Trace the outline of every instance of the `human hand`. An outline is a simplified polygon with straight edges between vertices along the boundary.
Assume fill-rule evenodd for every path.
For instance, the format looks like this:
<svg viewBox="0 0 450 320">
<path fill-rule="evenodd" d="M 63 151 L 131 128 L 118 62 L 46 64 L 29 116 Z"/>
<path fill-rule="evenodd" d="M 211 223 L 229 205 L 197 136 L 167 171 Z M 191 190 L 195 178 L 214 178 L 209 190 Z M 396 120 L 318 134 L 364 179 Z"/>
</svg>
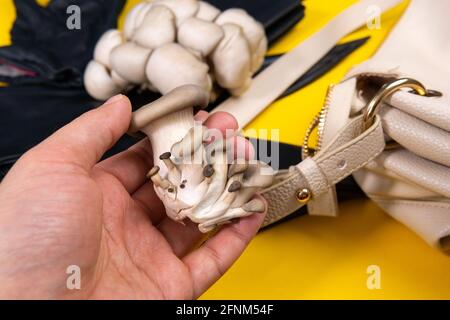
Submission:
<svg viewBox="0 0 450 320">
<path fill-rule="evenodd" d="M 152 184 L 146 181 L 145 176 L 152 166 L 151 144 L 145 139 L 126 151 L 98 163 L 103 154 L 127 131 L 131 116 L 131 104 L 125 96 L 116 96 L 101 107 L 81 116 L 23 155 L 0 184 L 0 298 L 37 298 L 150 299 L 191 299 L 199 296 L 221 277 L 239 256 L 260 227 L 265 214 L 256 214 L 224 227 L 216 234 L 197 248 L 203 237 L 195 224 L 188 222 L 185 227 L 167 218 L 162 204 L 155 194 Z M 208 127 L 222 130 L 238 128 L 235 119 L 227 113 L 218 113 L 209 117 L 203 112 L 196 116 Z M 69 290 L 66 285 L 67 269 L 71 264 L 81 267 L 81 290 Z M 236 138 L 236 147 L 249 148 L 244 140 Z"/>
</svg>

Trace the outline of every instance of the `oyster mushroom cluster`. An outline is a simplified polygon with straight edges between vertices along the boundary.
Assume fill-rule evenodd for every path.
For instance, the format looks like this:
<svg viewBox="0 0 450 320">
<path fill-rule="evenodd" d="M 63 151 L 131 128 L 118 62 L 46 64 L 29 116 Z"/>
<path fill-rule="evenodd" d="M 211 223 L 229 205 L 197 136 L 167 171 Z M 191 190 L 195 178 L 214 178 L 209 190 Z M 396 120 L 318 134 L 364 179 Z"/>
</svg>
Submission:
<svg viewBox="0 0 450 320">
<path fill-rule="evenodd" d="M 169 217 L 176 221 L 182 222 L 187 218 L 198 224 L 200 232 L 207 232 L 234 219 L 248 216 L 257 212 L 263 212 L 265 205 L 261 199 L 254 197 L 255 193 L 272 184 L 274 172 L 270 166 L 262 162 L 235 157 L 231 139 L 214 135 L 214 141 L 210 140 L 210 129 L 194 122 L 193 107 L 206 107 L 209 100 L 209 93 L 199 86 L 188 85 L 177 88 L 155 101 L 134 112 L 130 128 L 130 133 L 143 132 L 148 136 L 152 145 L 155 166 L 150 170 L 147 176 L 153 182 L 156 193 L 163 203 Z"/>
<path fill-rule="evenodd" d="M 141 2 L 132 9 L 126 18 L 123 32 L 116 30 L 109 30 L 99 40 L 94 51 L 94 58 L 88 65 L 85 72 L 84 81 L 88 93 L 96 99 L 103 100 L 137 86 L 165 94 L 177 87 L 188 84 L 196 85 L 212 93 L 222 89 L 228 90 L 232 95 L 240 95 L 250 85 L 253 74 L 262 66 L 267 48 L 267 40 L 263 26 L 242 9 L 229 9 L 223 12 L 206 2 L 195 0 L 155 0 Z"/>
</svg>

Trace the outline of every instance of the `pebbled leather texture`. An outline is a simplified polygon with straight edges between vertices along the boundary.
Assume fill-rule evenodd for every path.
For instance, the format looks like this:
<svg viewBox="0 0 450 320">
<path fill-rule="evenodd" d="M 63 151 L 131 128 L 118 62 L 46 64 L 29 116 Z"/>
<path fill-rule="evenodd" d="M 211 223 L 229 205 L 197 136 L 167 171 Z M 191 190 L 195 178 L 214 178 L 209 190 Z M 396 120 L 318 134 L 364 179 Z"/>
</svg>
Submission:
<svg viewBox="0 0 450 320">
<path fill-rule="evenodd" d="M 320 216 L 337 217 L 339 213 L 339 207 L 338 203 L 337 192 L 335 186 L 330 186 L 324 193 L 316 197 L 310 201 L 307 205 L 308 214 L 312 216 Z"/>
<path fill-rule="evenodd" d="M 377 116 L 373 125 L 367 130 L 360 134 L 363 123 L 362 116 L 350 121 L 350 122 L 340 133 L 332 143 L 320 152 L 313 158 L 317 158 L 319 165 L 327 177 L 329 183 L 333 185 L 356 170 L 366 165 L 369 161 L 373 159 L 372 154 L 380 154 L 385 145 L 381 138 L 383 132 L 380 119 Z M 356 135 L 359 139 L 356 141 L 355 137 Z"/>
<path fill-rule="evenodd" d="M 284 177 L 267 189 L 261 193 L 269 201 L 269 207 L 264 226 L 277 221 L 291 213 L 297 210 L 304 205 L 296 200 L 296 195 L 297 191 L 304 188 L 308 188 L 312 195 L 312 199 L 330 190 L 334 185 L 360 168 L 363 167 L 382 152 L 385 146 L 384 137 L 381 125 L 381 121 L 377 115 L 373 125 L 362 133 L 363 120 L 361 115 L 350 121 L 337 135 L 330 145 L 312 158 L 308 158 L 286 172 L 285 171 L 278 173 Z"/>
<path fill-rule="evenodd" d="M 450 204 L 449 200 L 444 198 L 433 200 L 404 200 L 372 197 L 383 209 L 390 213 L 392 217 L 408 226 L 432 246 L 436 247 L 445 253 L 450 255 L 450 247 L 449 243 L 450 231 L 450 226 L 448 223 L 448 217 L 450 210 Z"/>
<path fill-rule="evenodd" d="M 412 200 L 417 199 L 425 199 L 440 198 L 439 194 L 416 184 L 412 184 L 411 182 L 403 178 L 394 172 L 385 168 L 381 163 L 380 159 L 386 154 L 382 153 L 376 160 L 371 162 L 365 167 L 355 172 L 353 176 L 358 184 L 364 191 L 367 195 L 372 196 L 384 197 L 392 199 Z"/>
<path fill-rule="evenodd" d="M 387 152 L 384 154 L 382 162 L 385 168 L 394 172 L 399 176 L 410 182 L 421 186 L 443 196 L 450 198 L 450 171 L 448 167 L 425 159 L 416 155 L 409 151 L 404 149 L 400 149 L 391 152 Z"/>
<path fill-rule="evenodd" d="M 354 173 L 354 178 L 364 191 L 388 213 L 420 235 L 430 244 L 450 255 L 450 83 L 448 79 L 450 72 L 450 38 L 448 37 L 450 4 L 449 0 L 435 0 L 432 7 L 427 0 L 412 0 L 406 12 L 388 38 L 372 59 L 353 69 L 347 77 L 359 79 L 358 86 L 354 87 L 355 99 L 352 104 L 352 111 L 357 113 L 381 84 L 393 78 L 410 77 L 422 82 L 426 88 L 440 91 L 443 95 L 439 97 L 421 97 L 405 90 L 396 92 L 387 100 L 380 113 L 387 138 L 399 143 L 400 147 L 394 150 L 387 150 L 363 169 Z"/>
<path fill-rule="evenodd" d="M 407 149 L 416 154 L 432 161 L 437 162 L 443 165 L 450 166 L 450 133 L 446 131 L 410 115 L 395 108 L 388 107 L 384 107 L 381 111 L 382 120 L 384 132 L 391 138 Z"/>
<path fill-rule="evenodd" d="M 302 207 L 296 199 L 295 194 L 299 188 L 308 186 L 306 179 L 298 172 L 294 172 L 294 170 L 290 170 L 291 174 L 281 182 L 275 184 L 261 193 L 268 202 L 268 212 L 263 223 L 263 227 L 276 222 L 286 216 Z"/>
<path fill-rule="evenodd" d="M 398 109 L 431 125 L 450 132 L 450 109 L 447 101 L 439 97 L 425 97 L 413 94 L 403 91 L 398 91 L 387 100 L 388 103 Z"/>
</svg>

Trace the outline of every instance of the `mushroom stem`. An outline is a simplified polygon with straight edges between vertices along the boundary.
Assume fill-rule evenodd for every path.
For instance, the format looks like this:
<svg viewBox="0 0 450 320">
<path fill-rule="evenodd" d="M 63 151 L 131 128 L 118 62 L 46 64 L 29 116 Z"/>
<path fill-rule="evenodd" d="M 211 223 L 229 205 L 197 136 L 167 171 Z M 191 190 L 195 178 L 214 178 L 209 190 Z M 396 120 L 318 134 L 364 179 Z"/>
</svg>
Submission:
<svg viewBox="0 0 450 320">
<path fill-rule="evenodd" d="M 168 189 L 171 185 L 171 183 L 167 180 L 162 178 L 159 174 L 160 168 L 157 166 L 156 166 L 152 168 L 147 175 L 148 178 L 152 180 L 152 181 L 155 185 L 160 187 L 164 189 Z"/>
<path fill-rule="evenodd" d="M 151 142 L 154 158 L 154 164 L 160 166 L 161 168 L 161 174 L 164 178 L 168 170 L 165 166 L 161 167 L 163 162 L 159 158 L 160 155 L 169 151 L 172 145 L 182 140 L 189 131 L 195 124 L 193 111 L 194 107 L 205 108 L 209 101 L 209 94 L 203 89 L 197 86 L 191 85 L 186 85 L 175 89 L 159 99 L 142 107 L 133 113 L 133 115 L 129 130 L 130 134 L 139 131 L 144 132 L 149 138 Z"/>
<path fill-rule="evenodd" d="M 171 153 L 170 152 L 166 152 L 162 154 L 161 154 L 159 158 L 159 159 L 163 161 L 166 166 L 168 170 L 171 170 L 175 168 L 175 165 L 170 158 L 171 157 Z"/>
<path fill-rule="evenodd" d="M 201 147 L 203 142 L 207 137 L 208 132 L 206 128 L 200 125 L 196 124 L 195 126 L 191 128 L 184 138 L 180 141 L 172 146 L 171 152 L 175 159 L 180 159 L 184 157 L 188 157 L 188 159 L 192 155 Z"/>
<path fill-rule="evenodd" d="M 170 152 L 166 152 L 162 154 L 161 154 L 159 158 L 165 165 L 168 171 L 168 179 L 173 182 L 179 183 L 181 179 L 181 174 L 177 167 L 174 163 L 171 158 L 171 154 Z"/>
<path fill-rule="evenodd" d="M 152 147 L 154 158 L 154 164 L 161 167 L 161 175 L 164 176 L 173 165 L 172 161 L 169 159 L 160 159 L 160 155 L 165 153 L 169 150 L 171 146 L 180 141 L 185 135 L 194 125 L 193 108 L 188 108 L 169 114 L 153 121 L 142 129 L 141 130 L 149 137 Z"/>
</svg>

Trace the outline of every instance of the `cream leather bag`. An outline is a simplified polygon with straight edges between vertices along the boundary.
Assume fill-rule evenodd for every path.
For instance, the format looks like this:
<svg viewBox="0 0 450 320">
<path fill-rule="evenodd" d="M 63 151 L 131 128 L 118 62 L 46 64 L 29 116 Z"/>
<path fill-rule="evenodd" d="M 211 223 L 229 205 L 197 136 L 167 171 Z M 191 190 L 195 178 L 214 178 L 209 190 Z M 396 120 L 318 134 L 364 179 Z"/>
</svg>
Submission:
<svg viewBox="0 0 450 320">
<path fill-rule="evenodd" d="M 359 66 L 355 67 L 341 83 L 330 87 L 323 109 L 313 122 L 305 140 L 305 151 L 307 151 L 309 134 L 316 125 L 319 131 L 319 142 L 314 156 L 306 152 L 304 160 L 290 170 L 278 172 L 275 184 L 262 193 L 269 203 L 269 212 L 265 224 L 270 224 L 293 212 L 304 205 L 308 205 L 308 213 L 314 215 L 336 216 L 338 209 L 334 188 L 335 184 L 352 173 L 367 195 L 393 217 L 403 223 L 423 237 L 427 242 L 445 252 L 450 254 L 450 18 L 450 0 L 412 0 L 403 16 L 388 38 L 373 58 Z M 356 26 L 369 2 L 362 0 L 331 21 L 329 25 L 295 49 L 280 63 L 256 78 L 254 84 L 241 98 L 225 102 L 221 109 L 233 112 L 242 126 L 272 101 L 294 75 L 291 67 L 293 62 L 306 58 L 305 71 L 310 65 L 308 54 L 309 50 L 324 51 L 330 43 Z M 278 79 L 281 74 L 286 74 L 273 91 L 263 89 L 274 77 Z M 379 0 L 371 3 L 387 9 L 400 1 Z M 241 112 L 243 104 L 251 107 Z"/>
<path fill-rule="evenodd" d="M 385 87 L 379 92 L 385 96 L 380 103 L 380 113 L 383 128 L 389 148 L 363 169 L 354 173 L 354 177 L 365 192 L 390 215 L 415 231 L 433 246 L 450 253 L 450 80 L 450 1 L 446 0 L 413 0 L 402 18 L 387 40 L 372 59 L 351 71 L 343 85 L 347 86 L 346 82 L 356 83 L 348 92 L 352 94 L 350 117 L 359 113 L 383 83 L 400 84 L 393 79 L 409 77 L 421 82 L 428 90 L 424 96 L 397 89 L 391 95 Z M 421 88 L 414 88 L 420 92 Z"/>
</svg>

